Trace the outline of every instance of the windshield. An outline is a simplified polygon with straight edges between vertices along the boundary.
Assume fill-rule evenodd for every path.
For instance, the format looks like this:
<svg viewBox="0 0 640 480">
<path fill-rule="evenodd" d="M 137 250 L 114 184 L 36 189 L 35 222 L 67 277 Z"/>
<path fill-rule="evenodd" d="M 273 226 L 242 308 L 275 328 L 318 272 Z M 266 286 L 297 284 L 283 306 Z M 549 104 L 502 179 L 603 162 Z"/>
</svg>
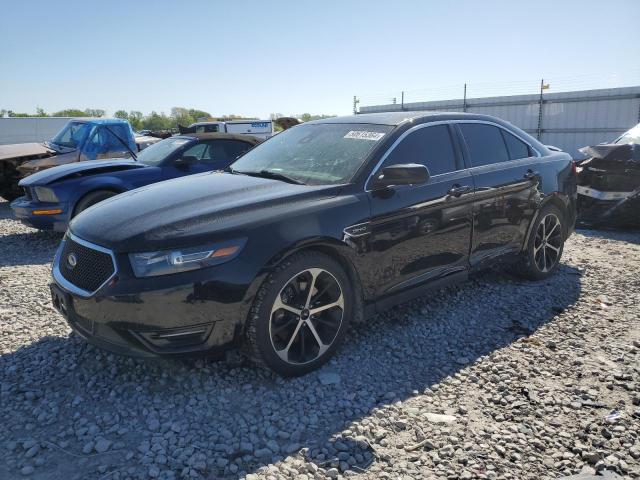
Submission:
<svg viewBox="0 0 640 480">
<path fill-rule="evenodd" d="M 193 141 L 191 138 L 177 137 L 171 137 L 153 144 L 147 147 L 137 154 L 137 161 L 152 166 L 157 166 L 165 160 L 170 155 L 179 149 Z"/>
<path fill-rule="evenodd" d="M 363 163 L 368 155 L 385 135 L 392 130 L 393 126 L 366 124 L 327 124 L 322 123 L 296 126 L 279 134 L 248 152 L 232 165 L 233 170 L 242 173 L 257 173 L 266 171 L 283 175 L 308 185 L 336 184 L 347 183 Z"/>
<path fill-rule="evenodd" d="M 614 143 L 617 144 L 640 144 L 640 123 L 618 138 Z"/>
<path fill-rule="evenodd" d="M 69 122 L 51 141 L 51 143 L 65 147 L 73 148 L 77 148 L 82 145 L 92 127 L 91 123 L 81 122 Z"/>
</svg>

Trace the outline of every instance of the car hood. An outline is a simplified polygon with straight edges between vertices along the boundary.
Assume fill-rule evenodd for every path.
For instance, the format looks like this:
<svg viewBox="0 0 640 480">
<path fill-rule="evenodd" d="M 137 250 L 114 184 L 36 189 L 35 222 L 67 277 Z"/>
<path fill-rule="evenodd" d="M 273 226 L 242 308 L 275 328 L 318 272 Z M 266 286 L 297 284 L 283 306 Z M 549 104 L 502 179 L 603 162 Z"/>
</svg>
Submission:
<svg viewBox="0 0 640 480">
<path fill-rule="evenodd" d="M 71 176 L 86 175 L 91 175 L 135 168 L 142 168 L 148 166 L 135 160 L 122 158 L 123 159 L 93 160 L 70 163 L 53 167 L 33 174 L 21 180 L 19 185 L 23 187 L 52 184 L 51 183 Z"/>
<path fill-rule="evenodd" d="M 0 161 L 7 160 L 13 160 L 31 156 L 43 158 L 56 154 L 56 151 L 47 147 L 41 143 L 26 143 L 22 144 L 0 145 Z"/>
<path fill-rule="evenodd" d="M 117 252 L 140 252 L 198 245 L 232 237 L 243 237 L 251 228 L 257 228 L 300 209 L 311 208 L 321 199 L 335 196 L 339 188 L 334 186 L 308 186 L 291 184 L 276 180 L 219 172 L 209 172 L 157 183 L 118 195 L 86 210 L 71 222 L 70 229 L 72 233 L 85 240 L 111 249 Z"/>
</svg>

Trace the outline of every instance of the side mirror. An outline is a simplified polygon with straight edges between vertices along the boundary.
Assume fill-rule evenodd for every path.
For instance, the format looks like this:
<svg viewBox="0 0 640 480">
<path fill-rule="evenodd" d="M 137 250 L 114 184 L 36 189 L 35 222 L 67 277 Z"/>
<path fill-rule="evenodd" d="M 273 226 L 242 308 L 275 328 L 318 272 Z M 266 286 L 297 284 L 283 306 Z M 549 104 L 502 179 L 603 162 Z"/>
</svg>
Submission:
<svg viewBox="0 0 640 480">
<path fill-rule="evenodd" d="M 174 165 L 179 168 L 185 168 L 198 162 L 198 161 L 197 157 L 193 156 L 185 156 L 178 158 L 174 161 Z"/>
<path fill-rule="evenodd" d="M 419 164 L 396 164 L 384 168 L 376 174 L 373 184 L 374 188 L 384 188 L 396 185 L 402 185 L 423 184 L 427 182 L 430 176 L 429 172 L 426 166 Z"/>
</svg>

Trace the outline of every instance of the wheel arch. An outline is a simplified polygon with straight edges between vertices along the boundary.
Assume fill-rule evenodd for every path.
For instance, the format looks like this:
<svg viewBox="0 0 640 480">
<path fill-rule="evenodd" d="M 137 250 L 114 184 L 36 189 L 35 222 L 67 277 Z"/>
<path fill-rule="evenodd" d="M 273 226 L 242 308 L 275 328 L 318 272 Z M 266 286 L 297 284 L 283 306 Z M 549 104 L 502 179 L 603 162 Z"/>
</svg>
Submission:
<svg viewBox="0 0 640 480">
<path fill-rule="evenodd" d="M 356 266 L 353 249 L 343 242 L 331 237 L 313 237 L 301 241 L 287 247 L 271 257 L 271 258 L 256 277 L 249 291 L 249 295 L 258 290 L 271 271 L 291 256 L 304 251 L 314 251 L 328 256 L 336 260 L 344 269 L 352 284 L 355 294 L 356 307 L 353 322 L 358 323 L 364 321 L 364 307 L 365 303 L 363 287 L 360 274 Z"/>
<path fill-rule="evenodd" d="M 111 185 L 99 185 L 85 191 L 74 201 L 72 210 L 72 218 L 77 214 L 77 207 L 80 202 L 88 196 L 95 193 L 100 192 L 110 192 L 117 195 L 128 190 L 117 186 Z"/>
<path fill-rule="evenodd" d="M 522 252 L 526 249 L 531 237 L 533 233 L 533 228 L 539 216 L 540 211 L 550 204 L 560 209 L 563 215 L 563 228 L 565 241 L 569 234 L 569 230 L 567 220 L 570 219 L 569 211 L 570 207 L 570 203 L 568 197 L 560 192 L 554 192 L 543 199 L 532 218 L 527 230 L 527 234 L 522 245 Z"/>
</svg>

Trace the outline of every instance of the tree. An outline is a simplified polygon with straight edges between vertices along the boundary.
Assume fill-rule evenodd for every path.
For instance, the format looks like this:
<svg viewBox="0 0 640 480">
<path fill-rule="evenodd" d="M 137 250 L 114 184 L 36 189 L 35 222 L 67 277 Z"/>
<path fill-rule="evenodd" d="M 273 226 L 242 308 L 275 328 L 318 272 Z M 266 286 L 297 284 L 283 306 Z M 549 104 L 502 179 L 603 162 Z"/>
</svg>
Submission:
<svg viewBox="0 0 640 480">
<path fill-rule="evenodd" d="M 129 117 L 128 113 L 124 110 L 119 110 L 114 113 L 114 117 L 117 118 L 125 120 L 128 120 L 129 118 Z"/>
<path fill-rule="evenodd" d="M 99 118 L 104 116 L 105 114 L 105 110 L 99 109 L 94 109 L 87 108 L 85 111 L 86 116 L 93 117 L 97 117 Z"/>
<path fill-rule="evenodd" d="M 0 118 L 4 118 L 7 113 L 7 110 L 5 109 L 1 109 L 0 112 Z"/>
<path fill-rule="evenodd" d="M 45 110 L 39 107 L 36 110 L 36 115 L 34 116 L 41 117 L 48 117 L 48 115 L 45 111 Z"/>
<path fill-rule="evenodd" d="M 137 111 L 130 111 L 128 117 L 128 119 L 131 125 L 134 130 L 138 130 L 142 129 L 142 123 L 143 115 L 141 112 Z"/>
<path fill-rule="evenodd" d="M 328 118 L 332 118 L 336 116 L 337 115 L 323 115 L 325 114 L 319 115 L 313 115 L 308 113 L 304 113 L 299 116 L 299 117 L 303 122 L 307 122 L 309 121 Z"/>
<path fill-rule="evenodd" d="M 83 117 L 88 116 L 84 111 L 77 109 L 67 109 L 56 112 L 53 113 L 52 116 L 57 117 Z"/>
<path fill-rule="evenodd" d="M 163 113 L 158 114 L 158 113 L 152 110 L 151 114 L 144 118 L 142 122 L 142 126 L 144 129 L 155 130 L 163 130 L 172 128 L 173 124 L 173 119 L 167 116 Z"/>
<path fill-rule="evenodd" d="M 171 118 L 173 119 L 174 125 L 178 125 L 187 126 L 194 123 L 194 118 L 189 114 L 189 110 L 183 107 L 173 107 L 171 110 Z"/>
<path fill-rule="evenodd" d="M 211 114 L 205 111 L 200 110 L 196 109 L 189 109 L 188 114 L 195 120 L 193 121 L 197 121 L 200 119 L 210 119 L 212 118 Z"/>
</svg>

